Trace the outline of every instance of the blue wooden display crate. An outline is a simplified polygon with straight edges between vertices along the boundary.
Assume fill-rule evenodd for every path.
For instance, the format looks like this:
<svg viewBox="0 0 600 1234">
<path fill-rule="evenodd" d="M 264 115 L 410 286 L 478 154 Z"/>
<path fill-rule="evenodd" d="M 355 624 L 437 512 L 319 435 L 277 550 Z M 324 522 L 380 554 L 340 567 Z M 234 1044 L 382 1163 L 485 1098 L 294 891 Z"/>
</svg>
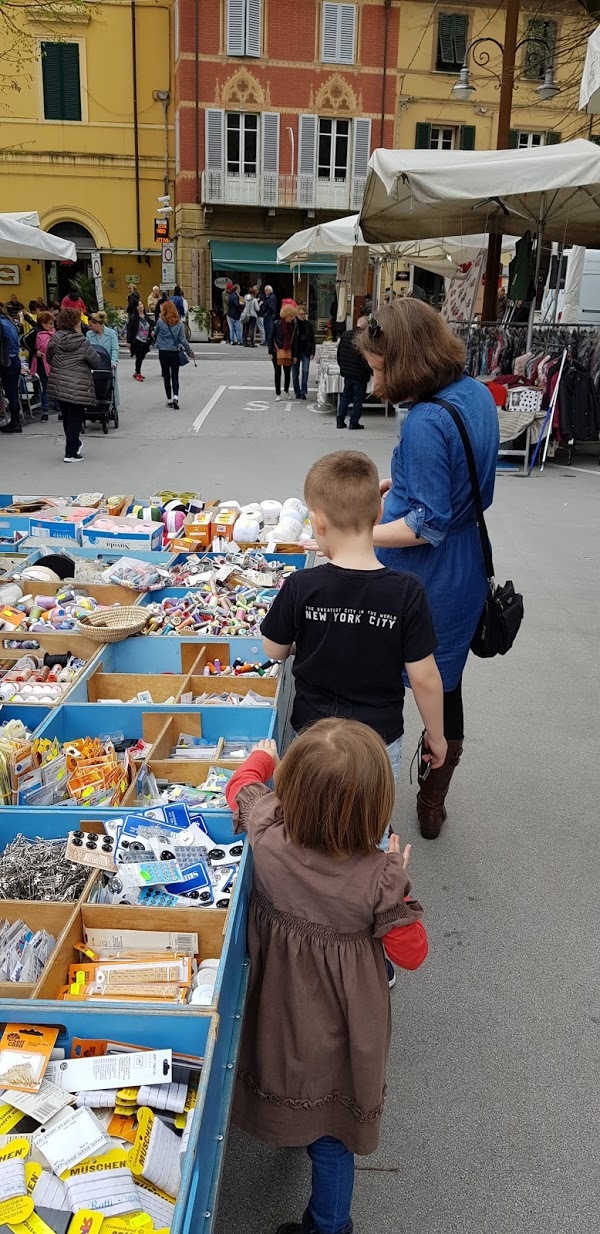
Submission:
<svg viewBox="0 0 600 1234">
<path fill-rule="evenodd" d="M 220 1035 L 219 1016 L 181 1011 L 176 1018 L 176 1041 L 174 1016 L 164 1011 L 141 1008 L 123 1010 L 97 1004 L 77 1006 L 40 1001 L 11 1001 L 2 1002 L 4 1013 L 2 1029 L 10 1022 L 59 1026 L 61 1030 L 56 1042 L 70 1053 L 73 1037 L 120 1041 L 143 1048 L 167 1049 L 171 1048 L 204 1058 L 187 1151 L 181 1160 L 181 1181 L 170 1234 L 187 1234 L 202 1224 L 206 1210 L 217 1156 L 219 1128 L 222 1120 L 223 1080 L 228 1068 L 231 1039 Z"/>
<path fill-rule="evenodd" d="M 12 719 L 19 720 L 36 735 L 38 729 L 48 717 L 53 709 L 43 706 L 30 705 L 26 703 L 7 704 L 0 705 L 0 726 Z"/>
<path fill-rule="evenodd" d="M 40 734 L 47 738 L 56 738 L 62 743 L 78 737 L 104 737 L 122 733 L 125 739 L 142 738 L 142 717 L 144 713 L 158 713 L 167 716 L 177 711 L 172 704 L 101 704 L 73 703 L 69 701 L 53 709 L 41 727 Z M 274 709 L 259 707 L 209 707 L 186 707 L 187 711 L 197 712 L 201 715 L 202 735 L 210 742 L 216 742 L 222 736 L 235 741 L 256 741 L 272 736 L 275 722 Z"/>
</svg>

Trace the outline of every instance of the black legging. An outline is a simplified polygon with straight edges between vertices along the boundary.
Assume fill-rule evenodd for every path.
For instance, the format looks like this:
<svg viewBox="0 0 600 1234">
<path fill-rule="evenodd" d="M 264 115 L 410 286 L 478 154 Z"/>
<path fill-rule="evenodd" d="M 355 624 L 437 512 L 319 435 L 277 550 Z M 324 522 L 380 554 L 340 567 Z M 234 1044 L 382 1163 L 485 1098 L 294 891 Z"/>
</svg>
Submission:
<svg viewBox="0 0 600 1234">
<path fill-rule="evenodd" d="M 172 398 L 178 398 L 179 394 L 179 353 L 174 350 L 159 350 L 159 359 L 167 400 L 171 401 Z"/>
<path fill-rule="evenodd" d="M 464 737 L 464 717 L 462 693 L 462 677 L 453 691 L 444 692 L 443 701 L 444 736 L 448 740 L 462 741 Z"/>
</svg>

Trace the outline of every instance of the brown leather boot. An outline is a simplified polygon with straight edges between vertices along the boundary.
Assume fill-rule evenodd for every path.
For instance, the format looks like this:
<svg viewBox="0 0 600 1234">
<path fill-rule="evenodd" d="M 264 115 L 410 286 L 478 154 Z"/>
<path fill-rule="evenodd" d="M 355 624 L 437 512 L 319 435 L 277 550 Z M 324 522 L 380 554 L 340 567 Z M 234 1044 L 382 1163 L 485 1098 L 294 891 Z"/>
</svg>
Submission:
<svg viewBox="0 0 600 1234">
<path fill-rule="evenodd" d="M 437 838 L 446 819 L 447 815 L 444 803 L 454 771 L 458 765 L 463 751 L 463 741 L 449 740 L 447 754 L 443 767 L 432 769 L 424 781 L 419 774 L 420 790 L 417 797 L 417 810 L 422 836 L 427 839 Z"/>
</svg>

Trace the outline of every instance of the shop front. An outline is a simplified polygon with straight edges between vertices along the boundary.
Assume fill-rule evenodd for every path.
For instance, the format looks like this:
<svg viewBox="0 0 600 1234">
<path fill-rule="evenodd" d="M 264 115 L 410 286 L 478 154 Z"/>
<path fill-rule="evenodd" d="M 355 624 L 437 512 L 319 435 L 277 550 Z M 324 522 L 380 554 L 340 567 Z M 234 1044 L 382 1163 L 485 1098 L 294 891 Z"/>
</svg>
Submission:
<svg viewBox="0 0 600 1234">
<path fill-rule="evenodd" d="M 335 263 L 317 260 L 302 265 L 301 270 L 277 262 L 277 242 L 263 243 L 210 239 L 210 248 L 212 272 L 211 280 L 213 313 L 220 319 L 223 310 L 222 301 L 223 278 L 239 284 L 243 295 L 256 285 L 261 289 L 268 285 L 272 286 L 279 306 L 284 298 L 291 297 L 307 306 L 309 316 L 320 333 L 324 332 L 325 322 L 329 320 L 329 310 L 335 291 Z"/>
</svg>

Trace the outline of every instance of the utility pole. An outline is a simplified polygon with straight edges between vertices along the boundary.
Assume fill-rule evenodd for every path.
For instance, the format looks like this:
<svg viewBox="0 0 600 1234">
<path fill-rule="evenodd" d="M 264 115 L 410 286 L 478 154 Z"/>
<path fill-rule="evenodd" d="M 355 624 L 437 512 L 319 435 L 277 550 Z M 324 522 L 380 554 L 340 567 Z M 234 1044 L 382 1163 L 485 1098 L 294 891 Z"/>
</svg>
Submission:
<svg viewBox="0 0 600 1234">
<path fill-rule="evenodd" d="M 520 0 L 506 0 L 505 30 L 503 44 L 502 70 L 496 148 L 500 150 L 508 148 L 512 109 L 519 16 L 520 12 Z M 497 312 L 498 281 L 501 267 L 502 236 L 490 235 L 489 239 L 482 318 L 484 322 L 495 321 Z"/>
</svg>

